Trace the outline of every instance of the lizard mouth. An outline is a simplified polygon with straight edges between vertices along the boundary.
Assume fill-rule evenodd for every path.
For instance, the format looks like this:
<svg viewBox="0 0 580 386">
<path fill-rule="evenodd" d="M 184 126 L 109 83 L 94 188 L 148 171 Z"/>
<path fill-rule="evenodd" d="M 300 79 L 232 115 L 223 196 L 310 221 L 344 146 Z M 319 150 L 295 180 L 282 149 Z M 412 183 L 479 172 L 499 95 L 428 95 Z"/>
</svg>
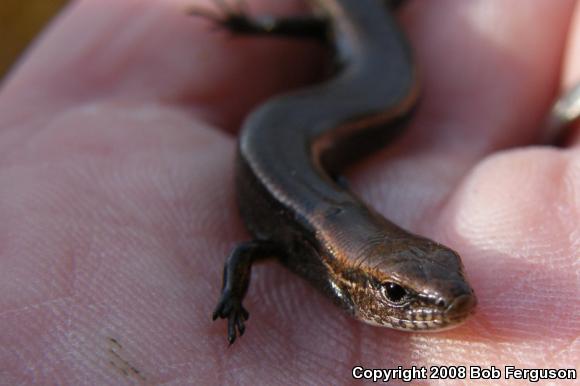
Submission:
<svg viewBox="0 0 580 386">
<path fill-rule="evenodd" d="M 451 321 L 456 320 L 462 320 L 466 318 L 474 312 L 477 301 L 476 297 L 472 294 L 464 294 L 454 299 L 452 303 L 448 306 L 444 313 L 444 318 Z"/>
<path fill-rule="evenodd" d="M 472 294 L 463 294 L 454 299 L 450 305 L 443 309 L 435 309 L 428 307 L 422 307 L 407 311 L 402 317 L 390 316 L 386 319 L 374 318 L 363 320 L 367 323 L 396 329 L 406 331 L 438 331 L 447 330 L 461 325 L 474 312 L 477 302 L 476 297 Z"/>
</svg>

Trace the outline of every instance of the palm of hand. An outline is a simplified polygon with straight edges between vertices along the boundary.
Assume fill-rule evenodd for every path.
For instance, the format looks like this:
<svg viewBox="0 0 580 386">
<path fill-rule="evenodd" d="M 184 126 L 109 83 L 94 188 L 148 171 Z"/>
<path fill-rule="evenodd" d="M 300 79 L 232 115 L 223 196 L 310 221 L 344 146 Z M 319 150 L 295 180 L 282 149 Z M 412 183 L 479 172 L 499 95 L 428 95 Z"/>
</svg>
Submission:
<svg viewBox="0 0 580 386">
<path fill-rule="evenodd" d="M 184 17 L 173 4 L 124 0 L 109 3 L 104 13 L 102 1 L 86 1 L 72 7 L 13 74 L 0 93 L 1 154 L 0 343 L 1 380 L 10 383 L 112 384 L 129 377 L 155 383 L 288 383 L 349 383 L 352 366 L 389 367 L 432 364 L 539 367 L 574 367 L 578 358 L 578 192 L 580 156 L 577 149 L 515 148 L 533 141 L 558 82 L 558 67 L 574 2 L 521 4 L 498 2 L 413 4 L 402 14 L 426 78 L 423 106 L 408 134 L 394 148 L 370 158 L 352 175 L 354 189 L 380 211 L 403 226 L 442 241 L 460 251 L 480 301 L 479 313 L 466 326 L 442 334 L 413 335 L 365 326 L 344 315 L 301 280 L 277 266 L 257 267 L 246 305 L 252 314 L 246 335 L 228 351 L 223 323 L 210 323 L 210 314 L 218 295 L 223 258 L 235 242 L 245 238 L 233 201 L 232 167 L 235 138 L 214 127 L 234 127 L 251 106 L 264 97 L 313 79 L 317 62 L 315 45 L 271 41 L 229 40 L 218 34 L 210 35 L 204 24 Z M 542 19 L 542 29 L 528 27 Z"/>
</svg>

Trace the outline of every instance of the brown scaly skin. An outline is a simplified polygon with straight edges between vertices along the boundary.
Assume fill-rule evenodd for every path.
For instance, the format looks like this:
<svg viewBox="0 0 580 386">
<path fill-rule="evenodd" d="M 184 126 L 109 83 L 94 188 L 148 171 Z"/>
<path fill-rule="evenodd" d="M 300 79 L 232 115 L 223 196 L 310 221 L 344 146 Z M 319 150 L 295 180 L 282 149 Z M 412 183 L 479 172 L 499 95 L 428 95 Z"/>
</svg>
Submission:
<svg viewBox="0 0 580 386">
<path fill-rule="evenodd" d="M 239 141 L 236 175 L 238 202 L 241 214 L 254 240 L 241 244 L 232 253 L 225 263 L 222 293 L 212 317 L 228 319 L 228 339 L 230 343 L 244 333 L 249 312 L 241 305 L 250 281 L 251 265 L 258 260 L 275 257 L 292 270 L 308 280 L 354 316 L 364 322 L 404 330 L 433 330 L 456 326 L 474 311 L 477 299 L 466 280 L 459 256 L 447 247 L 403 230 L 374 212 L 334 178 L 342 168 L 387 143 L 404 128 L 415 107 L 418 96 L 418 82 L 410 51 L 388 8 L 401 2 L 369 0 L 317 0 L 312 2 L 325 16 L 278 19 L 264 18 L 251 19 L 238 10 L 224 9 L 223 17 L 200 9 L 192 12 L 210 18 L 230 31 L 242 34 L 316 38 L 334 48 L 338 72 L 335 77 L 323 84 L 269 100 L 246 118 Z"/>
</svg>

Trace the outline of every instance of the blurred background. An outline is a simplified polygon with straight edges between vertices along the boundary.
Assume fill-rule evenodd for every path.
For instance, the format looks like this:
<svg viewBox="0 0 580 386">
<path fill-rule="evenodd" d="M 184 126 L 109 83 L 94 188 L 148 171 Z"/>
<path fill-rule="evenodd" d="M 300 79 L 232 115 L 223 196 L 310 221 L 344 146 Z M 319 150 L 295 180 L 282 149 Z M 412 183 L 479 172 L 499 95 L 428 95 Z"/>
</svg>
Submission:
<svg viewBox="0 0 580 386">
<path fill-rule="evenodd" d="M 14 63 L 42 29 L 58 12 L 69 0 L 0 0 L 0 83 L 4 77 Z"/>
</svg>

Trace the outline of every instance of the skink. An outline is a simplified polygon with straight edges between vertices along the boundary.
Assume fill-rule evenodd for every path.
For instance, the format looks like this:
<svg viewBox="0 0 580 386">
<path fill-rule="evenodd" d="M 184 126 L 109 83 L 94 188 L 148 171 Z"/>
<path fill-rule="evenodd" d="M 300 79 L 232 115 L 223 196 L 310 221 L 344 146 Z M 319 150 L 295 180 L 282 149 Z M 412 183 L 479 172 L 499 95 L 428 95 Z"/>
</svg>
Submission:
<svg viewBox="0 0 580 386">
<path fill-rule="evenodd" d="M 269 100 L 247 118 L 241 131 L 236 162 L 236 181 L 238 205 L 243 219 L 254 240 L 237 245 L 225 263 L 222 292 L 212 318 L 227 318 L 229 343 L 244 333 L 248 313 L 242 304 L 249 284 L 252 263 L 267 258 L 275 258 L 311 283 L 357 319 L 368 323 L 402 330 L 421 331 L 452 327 L 464 321 L 473 311 L 478 301 L 466 279 L 458 253 L 440 244 L 402 229 L 366 205 L 336 177 L 342 168 L 382 145 L 404 127 L 417 102 L 418 90 L 417 75 L 409 48 L 391 13 L 402 1 L 372 0 L 311 0 L 312 4 L 319 12 L 311 16 L 281 19 L 251 18 L 241 12 L 226 9 L 222 16 L 197 9 L 193 13 L 209 17 L 234 33 L 316 38 L 332 46 L 337 67 L 336 76 L 325 83 Z"/>
</svg>

